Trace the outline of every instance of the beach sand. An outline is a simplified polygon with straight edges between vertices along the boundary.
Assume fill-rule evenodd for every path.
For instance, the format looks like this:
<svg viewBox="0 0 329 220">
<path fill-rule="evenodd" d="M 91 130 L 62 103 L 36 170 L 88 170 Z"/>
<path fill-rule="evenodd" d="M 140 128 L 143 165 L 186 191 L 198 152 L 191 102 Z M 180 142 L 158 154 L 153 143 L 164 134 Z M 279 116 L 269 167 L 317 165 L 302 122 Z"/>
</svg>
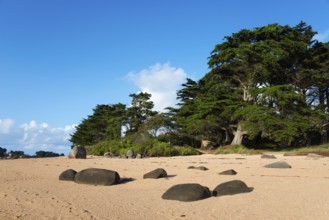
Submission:
<svg viewBox="0 0 329 220">
<path fill-rule="evenodd" d="M 280 154 L 275 154 L 278 159 L 261 159 L 260 155 L 215 155 L 206 154 L 197 156 L 133 159 L 125 159 L 94 157 L 86 159 L 69 159 L 65 157 L 30 159 L 0 160 L 1 171 L 0 192 L 0 219 L 120 219 L 124 220 L 135 219 L 208 219 L 308 219 L 329 219 L 329 157 L 317 159 L 311 159 L 304 156 L 291 156 L 287 157 Z M 161 199 L 162 194 L 173 185 L 184 183 L 198 183 L 212 190 L 220 183 L 236 179 L 241 180 L 254 189 L 252 192 L 230 196 L 213 197 L 193 202 L 183 202 Z M 77 171 L 91 167 L 116 170 L 125 181 L 121 184 L 109 186 L 99 186 L 79 184 L 69 181 L 59 181 L 58 176 L 67 169 L 73 169 Z M 157 168 L 164 168 L 170 177 L 159 179 L 143 179 L 143 174 Z M 284 161 L 291 165 L 292 169 L 276 169 L 264 168 L 264 165 L 278 161 Z M 233 169 L 238 172 L 236 176 L 218 175 L 218 173 L 229 169 Z M 206 166 L 209 170 L 205 171 L 186 168 L 190 166 Z"/>
</svg>

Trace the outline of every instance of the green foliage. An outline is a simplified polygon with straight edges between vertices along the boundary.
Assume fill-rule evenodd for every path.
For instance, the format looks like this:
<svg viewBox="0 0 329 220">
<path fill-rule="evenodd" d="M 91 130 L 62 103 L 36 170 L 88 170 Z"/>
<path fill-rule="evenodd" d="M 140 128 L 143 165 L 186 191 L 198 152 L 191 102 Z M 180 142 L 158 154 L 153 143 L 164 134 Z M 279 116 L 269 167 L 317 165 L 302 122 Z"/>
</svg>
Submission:
<svg viewBox="0 0 329 220">
<path fill-rule="evenodd" d="M 62 154 L 60 154 L 48 151 L 38 151 L 35 153 L 36 157 L 40 158 L 49 157 L 54 157 L 65 156 Z"/>
<path fill-rule="evenodd" d="M 176 147 L 177 152 L 178 150 L 178 155 L 182 156 L 195 155 L 199 155 L 202 153 L 198 151 L 195 148 L 187 146 L 187 147 L 185 146 L 183 147 Z"/>
<path fill-rule="evenodd" d="M 268 144 L 285 148 L 304 145 L 321 141 L 328 142 L 329 132 L 329 43 L 320 43 L 313 39 L 316 32 L 303 21 L 293 27 L 286 25 L 273 24 L 249 30 L 244 29 L 224 38 L 222 42 L 216 45 L 210 55 L 208 64 L 210 71 L 197 82 L 188 78 L 177 93 L 178 108 L 168 108 L 168 113 L 160 113 L 153 111 L 154 103 L 150 101 L 151 95 L 146 93 L 131 94 L 132 102 L 128 110 L 123 104 L 111 105 L 97 105 L 92 115 L 82 121 L 71 138 L 71 142 L 77 145 L 90 145 L 90 151 L 97 155 L 101 155 L 109 151 L 116 154 L 124 154 L 126 150 L 131 149 L 138 153 L 153 156 L 166 156 L 192 154 L 197 153 L 191 148 L 183 148 L 171 147 L 174 145 L 199 147 L 201 140 L 209 140 L 219 146 L 245 141 L 250 146 L 264 145 Z M 230 152 L 240 153 L 249 151 L 239 146 L 233 146 L 226 150 Z M 126 127 L 126 138 L 121 138 L 121 127 Z M 220 151 L 227 151 L 219 147 Z"/>
<path fill-rule="evenodd" d="M 262 151 L 258 151 L 251 149 L 250 149 L 242 145 L 228 145 L 230 146 L 220 147 L 215 151 L 215 154 L 260 154 L 261 152 Z"/>
<path fill-rule="evenodd" d="M 190 147 L 174 147 L 167 143 L 159 141 L 155 139 L 149 139 L 145 141 L 143 145 L 135 144 L 129 140 L 125 139 L 120 140 L 102 141 L 93 146 L 87 147 L 88 154 L 100 156 L 104 155 L 104 153 L 109 152 L 116 156 L 122 155 L 126 155 L 127 150 L 133 150 L 134 153 L 152 157 L 166 156 L 189 155 L 197 155 L 201 153 Z"/>
<path fill-rule="evenodd" d="M 7 150 L 8 149 L 0 147 L 0 157 L 5 157 Z"/>
</svg>

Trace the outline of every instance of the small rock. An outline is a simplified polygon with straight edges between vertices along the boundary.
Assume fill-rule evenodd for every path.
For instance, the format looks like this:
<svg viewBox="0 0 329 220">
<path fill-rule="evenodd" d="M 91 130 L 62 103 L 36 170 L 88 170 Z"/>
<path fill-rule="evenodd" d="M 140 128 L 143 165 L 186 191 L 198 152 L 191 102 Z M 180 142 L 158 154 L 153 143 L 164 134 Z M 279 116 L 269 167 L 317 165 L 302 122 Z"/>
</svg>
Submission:
<svg viewBox="0 0 329 220">
<path fill-rule="evenodd" d="M 283 161 L 278 161 L 280 162 L 277 162 L 265 165 L 264 167 L 269 168 L 277 168 L 281 169 L 290 168 L 292 167 L 287 163 Z"/>
<path fill-rule="evenodd" d="M 224 171 L 220 173 L 218 174 L 220 175 L 236 175 L 237 173 L 235 170 L 231 169 L 229 170 Z"/>
<path fill-rule="evenodd" d="M 134 157 L 134 153 L 133 150 L 129 149 L 128 151 L 127 149 L 126 156 L 128 158 L 133 158 Z"/>
<path fill-rule="evenodd" d="M 277 158 L 273 155 L 264 154 L 260 156 L 262 157 L 260 158 L 267 159 L 275 159 Z"/>
<path fill-rule="evenodd" d="M 108 158 L 114 157 L 113 156 L 112 152 L 107 152 L 106 153 L 105 152 L 103 156 L 105 157 Z"/>
<path fill-rule="evenodd" d="M 196 167 L 192 166 L 189 166 L 188 169 L 196 169 L 205 171 L 209 169 L 203 166 Z"/>
<path fill-rule="evenodd" d="M 158 168 L 148 173 L 144 174 L 143 178 L 146 179 L 148 178 L 155 179 L 166 177 L 167 177 L 167 172 L 162 168 Z"/>
</svg>

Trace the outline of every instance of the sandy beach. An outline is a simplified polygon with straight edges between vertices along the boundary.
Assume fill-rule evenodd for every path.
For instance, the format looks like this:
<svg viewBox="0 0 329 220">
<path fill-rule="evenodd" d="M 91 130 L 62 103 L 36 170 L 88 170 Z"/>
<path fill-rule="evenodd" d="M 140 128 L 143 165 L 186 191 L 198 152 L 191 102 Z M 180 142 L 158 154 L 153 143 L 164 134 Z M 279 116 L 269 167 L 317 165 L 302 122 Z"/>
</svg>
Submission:
<svg viewBox="0 0 329 220">
<path fill-rule="evenodd" d="M 261 159 L 260 155 L 215 155 L 206 154 L 198 156 L 160 158 L 126 159 L 95 157 L 84 159 L 69 159 L 65 157 L 32 159 L 0 160 L 1 171 L 0 192 L 0 219 L 120 219 L 124 220 L 135 219 L 276 219 L 329 219 L 329 158 L 312 159 L 305 156 L 284 156 L 280 154 L 274 154 L 278 159 Z M 242 180 L 249 186 L 254 188 L 253 192 L 229 196 L 213 197 L 193 202 L 183 202 L 161 199 L 162 194 L 171 186 L 182 183 L 198 183 L 212 190 L 219 184 L 231 180 Z M 59 174 L 68 169 L 73 169 L 77 171 L 91 167 L 116 170 L 125 181 L 121 184 L 109 186 L 99 186 L 79 184 L 69 181 L 59 181 Z M 164 168 L 170 177 L 158 179 L 143 179 L 144 174 L 156 168 Z M 278 161 L 284 161 L 291 165 L 292 169 L 278 169 L 264 168 L 264 165 Z M 217 174 L 227 169 L 234 169 L 238 173 L 234 176 Z M 186 168 L 190 166 L 206 166 L 209 170 L 205 171 Z"/>
</svg>

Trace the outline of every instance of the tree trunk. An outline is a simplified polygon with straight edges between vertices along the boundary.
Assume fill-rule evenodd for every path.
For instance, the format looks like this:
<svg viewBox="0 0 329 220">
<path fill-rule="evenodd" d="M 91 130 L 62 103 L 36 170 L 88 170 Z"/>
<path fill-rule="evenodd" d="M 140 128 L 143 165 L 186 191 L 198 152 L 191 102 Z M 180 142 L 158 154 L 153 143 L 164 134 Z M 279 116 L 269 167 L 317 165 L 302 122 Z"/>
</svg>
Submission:
<svg viewBox="0 0 329 220">
<path fill-rule="evenodd" d="M 234 137 L 232 143 L 231 141 L 231 145 L 241 145 L 242 143 L 243 135 L 247 133 L 243 131 L 241 125 L 238 125 L 238 127 L 235 133 L 234 132 Z"/>
</svg>

